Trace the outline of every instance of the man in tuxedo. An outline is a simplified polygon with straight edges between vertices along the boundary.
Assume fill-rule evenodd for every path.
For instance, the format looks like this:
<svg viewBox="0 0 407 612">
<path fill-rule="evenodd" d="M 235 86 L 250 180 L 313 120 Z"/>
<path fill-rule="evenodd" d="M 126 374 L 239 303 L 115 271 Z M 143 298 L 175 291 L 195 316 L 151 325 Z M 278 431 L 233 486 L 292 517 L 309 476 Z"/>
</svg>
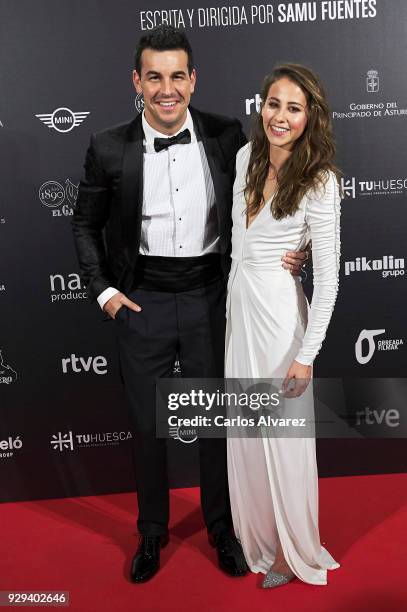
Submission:
<svg viewBox="0 0 407 612">
<path fill-rule="evenodd" d="M 160 548 L 168 542 L 169 496 L 165 439 L 157 439 L 155 432 L 155 380 L 170 375 L 177 354 L 185 377 L 223 377 L 226 280 L 229 266 L 232 194 L 236 152 L 247 142 L 239 121 L 201 112 L 189 106 L 196 80 L 191 47 L 184 33 L 166 26 L 157 28 L 141 38 L 136 53 L 133 80 L 137 93 L 144 93 L 144 112 L 131 122 L 119 125 L 92 136 L 85 163 L 85 173 L 80 185 L 73 226 L 81 272 L 89 295 L 115 322 L 118 339 L 121 373 L 135 428 L 134 450 L 139 512 L 137 527 L 141 536 L 138 550 L 132 562 L 131 577 L 134 582 L 146 582 L 159 570 Z M 201 503 L 210 543 L 216 548 L 220 567 L 231 576 L 242 576 L 248 571 L 240 544 L 233 534 L 228 490 L 225 439 L 199 439 Z M 287 265 L 295 264 L 295 257 Z"/>
</svg>

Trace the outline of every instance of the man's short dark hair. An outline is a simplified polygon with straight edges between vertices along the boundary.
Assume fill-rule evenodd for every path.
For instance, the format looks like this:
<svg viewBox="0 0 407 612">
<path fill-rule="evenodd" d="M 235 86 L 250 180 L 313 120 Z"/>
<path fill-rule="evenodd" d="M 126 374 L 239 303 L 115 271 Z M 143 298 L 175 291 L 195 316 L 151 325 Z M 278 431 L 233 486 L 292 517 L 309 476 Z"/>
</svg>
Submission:
<svg viewBox="0 0 407 612">
<path fill-rule="evenodd" d="M 194 67 L 192 48 L 184 32 L 178 30 L 171 26 L 158 26 L 140 39 L 135 54 L 135 69 L 141 77 L 141 58 L 142 52 L 146 49 L 152 49 L 157 51 L 178 50 L 184 50 L 188 56 L 188 71 L 190 76 Z"/>
</svg>

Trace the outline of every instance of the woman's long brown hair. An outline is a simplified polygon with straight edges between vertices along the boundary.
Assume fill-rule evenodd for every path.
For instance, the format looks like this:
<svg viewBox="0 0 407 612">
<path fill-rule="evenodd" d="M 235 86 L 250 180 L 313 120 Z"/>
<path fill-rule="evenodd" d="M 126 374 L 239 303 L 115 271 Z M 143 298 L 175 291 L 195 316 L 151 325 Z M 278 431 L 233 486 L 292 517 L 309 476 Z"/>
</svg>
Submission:
<svg viewBox="0 0 407 612">
<path fill-rule="evenodd" d="M 292 215 L 296 212 L 304 195 L 311 189 L 324 184 L 329 170 L 333 171 L 339 181 L 341 175 L 334 162 L 336 152 L 329 109 L 322 84 L 317 76 L 308 68 L 295 64 L 284 64 L 275 68 L 272 74 L 263 81 L 261 110 L 266 102 L 270 86 L 275 82 L 284 77 L 299 85 L 307 100 L 307 125 L 302 135 L 296 142 L 290 156 L 279 170 L 277 177 L 277 190 L 271 204 L 272 215 L 277 219 Z M 260 111 L 254 125 L 251 153 L 246 176 L 245 198 L 248 204 L 247 211 L 248 216 L 256 215 L 264 203 L 263 190 L 270 166 L 269 151 L 269 143 L 263 127 L 262 115 Z"/>
</svg>

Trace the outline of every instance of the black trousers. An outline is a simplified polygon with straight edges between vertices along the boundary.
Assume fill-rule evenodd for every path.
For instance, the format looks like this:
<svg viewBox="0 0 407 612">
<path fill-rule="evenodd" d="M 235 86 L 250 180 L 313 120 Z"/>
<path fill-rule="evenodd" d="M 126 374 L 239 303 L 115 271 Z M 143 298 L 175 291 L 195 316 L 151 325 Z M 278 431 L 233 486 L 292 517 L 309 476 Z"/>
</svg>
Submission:
<svg viewBox="0 0 407 612">
<path fill-rule="evenodd" d="M 169 511 L 169 492 L 167 466 L 167 439 L 157 439 L 155 429 L 155 382 L 157 378 L 171 375 L 175 358 L 178 354 L 182 372 L 185 377 L 223 377 L 224 371 L 225 302 L 226 287 L 222 279 L 201 288 L 177 293 L 136 289 L 128 294 L 129 298 L 141 306 L 143 311 L 137 313 L 123 307 L 118 313 L 115 323 L 117 331 L 121 372 L 135 430 L 134 454 L 139 512 L 137 527 L 142 535 L 163 535 L 168 531 Z M 226 439 L 207 439 L 199 439 L 201 502 L 204 519 L 208 532 L 215 537 L 232 526 L 227 478 Z"/>
</svg>

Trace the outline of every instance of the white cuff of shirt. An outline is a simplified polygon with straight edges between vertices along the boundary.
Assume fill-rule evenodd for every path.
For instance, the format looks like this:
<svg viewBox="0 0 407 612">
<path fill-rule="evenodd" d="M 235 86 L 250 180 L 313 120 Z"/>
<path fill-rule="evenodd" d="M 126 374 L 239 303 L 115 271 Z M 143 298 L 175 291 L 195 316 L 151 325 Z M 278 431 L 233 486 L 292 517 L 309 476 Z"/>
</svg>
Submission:
<svg viewBox="0 0 407 612">
<path fill-rule="evenodd" d="M 104 309 L 104 305 L 106 304 L 109 299 L 119 292 L 118 290 L 112 287 L 109 287 L 101 293 L 97 298 L 98 303 L 102 310 Z"/>
</svg>

